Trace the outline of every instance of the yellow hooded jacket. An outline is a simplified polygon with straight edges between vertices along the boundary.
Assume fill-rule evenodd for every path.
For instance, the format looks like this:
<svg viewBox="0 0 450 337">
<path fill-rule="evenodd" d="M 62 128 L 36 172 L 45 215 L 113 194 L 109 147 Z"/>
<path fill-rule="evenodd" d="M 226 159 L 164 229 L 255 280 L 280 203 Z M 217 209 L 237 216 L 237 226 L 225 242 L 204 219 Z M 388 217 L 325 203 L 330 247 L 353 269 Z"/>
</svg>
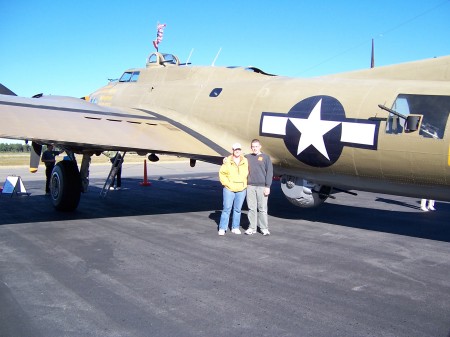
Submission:
<svg viewBox="0 0 450 337">
<path fill-rule="evenodd" d="M 241 155 L 239 166 L 234 162 L 232 154 L 227 159 L 225 163 L 221 167 L 219 173 L 219 178 L 222 185 L 228 189 L 233 192 L 239 192 L 246 189 L 247 185 L 248 167 L 248 163 L 247 158 Z"/>
</svg>

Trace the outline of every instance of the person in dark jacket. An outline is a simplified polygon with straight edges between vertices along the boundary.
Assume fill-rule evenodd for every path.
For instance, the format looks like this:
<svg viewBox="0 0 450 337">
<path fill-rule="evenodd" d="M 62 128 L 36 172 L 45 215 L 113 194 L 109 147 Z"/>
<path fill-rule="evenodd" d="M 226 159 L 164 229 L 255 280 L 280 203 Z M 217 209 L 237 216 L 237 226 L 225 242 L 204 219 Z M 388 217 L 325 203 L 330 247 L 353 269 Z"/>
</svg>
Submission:
<svg viewBox="0 0 450 337">
<path fill-rule="evenodd" d="M 268 227 L 268 198 L 273 177 L 273 166 L 270 158 L 268 155 L 261 152 L 261 142 L 257 139 L 252 139 L 251 146 L 252 153 L 245 156 L 248 159 L 249 171 L 247 186 L 247 199 L 249 227 L 245 232 L 245 234 L 250 235 L 257 233 L 257 227 L 259 227 L 262 234 L 265 236 L 270 234 Z"/>
<path fill-rule="evenodd" d="M 110 158 L 111 163 L 117 168 L 117 172 L 111 183 L 111 185 L 110 189 L 121 189 L 121 179 L 122 167 L 123 159 L 119 152 L 116 152 L 116 154 Z"/>
</svg>

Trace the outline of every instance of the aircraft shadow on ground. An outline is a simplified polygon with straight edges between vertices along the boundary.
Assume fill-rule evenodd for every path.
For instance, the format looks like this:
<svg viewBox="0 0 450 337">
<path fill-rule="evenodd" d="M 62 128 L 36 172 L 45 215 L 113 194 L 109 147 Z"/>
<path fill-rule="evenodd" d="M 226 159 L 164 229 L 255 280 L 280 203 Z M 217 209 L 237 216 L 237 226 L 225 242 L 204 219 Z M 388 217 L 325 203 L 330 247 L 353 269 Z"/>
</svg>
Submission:
<svg viewBox="0 0 450 337">
<path fill-rule="evenodd" d="M 268 213 L 274 217 L 278 217 L 286 219 L 301 219 L 313 222 L 325 223 L 348 227 L 388 233 L 435 240 L 441 241 L 450 242 L 450 228 L 447 221 L 450 215 L 450 204 L 444 203 L 436 202 L 437 211 L 431 212 L 422 212 L 420 209 L 420 200 L 415 201 L 412 198 L 410 203 L 388 198 L 390 197 L 376 197 L 373 203 L 361 206 L 355 196 L 355 206 L 339 204 L 339 195 L 336 203 L 325 203 L 319 207 L 306 209 L 299 208 L 285 201 L 280 190 L 280 197 L 269 199 L 270 208 Z M 404 211 L 383 209 L 379 209 L 380 204 L 392 205 L 406 209 Z M 412 212 L 411 209 L 416 209 L 418 212 Z M 374 208 L 370 208 L 372 204 Z"/>
<path fill-rule="evenodd" d="M 122 179 L 122 189 L 118 191 L 110 191 L 105 198 L 100 198 L 100 180 L 92 180 L 88 193 L 83 194 L 78 209 L 74 212 L 59 212 L 54 210 L 49 197 L 42 194 L 42 182 L 34 182 L 28 189 L 30 196 L 15 196 L 11 197 L 3 195 L 0 198 L 0 225 L 60 221 L 68 221 L 82 219 L 98 219 L 112 217 L 171 214 L 190 212 L 199 212 L 210 211 L 209 220 L 219 223 L 222 206 L 222 187 L 217 180 L 206 178 L 193 178 L 187 179 L 170 177 L 151 180 L 151 186 L 139 186 L 142 180 L 134 178 Z M 446 221 L 450 213 L 450 204 L 437 202 L 437 212 L 411 212 L 411 208 L 418 209 L 418 205 L 384 197 L 375 199 L 375 203 L 391 204 L 405 208 L 405 212 L 371 208 L 358 205 L 345 205 L 337 203 L 325 203 L 318 208 L 306 209 L 299 208 L 289 203 L 282 193 L 279 184 L 274 183 L 269 201 L 269 213 L 272 224 L 276 223 L 276 218 L 312 222 L 318 226 L 322 223 L 428 239 L 450 242 L 450 228 Z M 247 206 L 244 202 L 241 225 L 245 230 L 248 226 Z"/>
</svg>

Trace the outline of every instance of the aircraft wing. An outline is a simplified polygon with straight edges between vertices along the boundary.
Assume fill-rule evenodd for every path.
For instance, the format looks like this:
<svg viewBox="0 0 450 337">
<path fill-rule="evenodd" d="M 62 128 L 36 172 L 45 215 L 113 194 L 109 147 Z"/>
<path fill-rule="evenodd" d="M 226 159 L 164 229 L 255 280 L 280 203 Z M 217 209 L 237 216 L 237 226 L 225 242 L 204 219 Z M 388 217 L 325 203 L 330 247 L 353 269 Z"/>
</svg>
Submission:
<svg viewBox="0 0 450 337">
<path fill-rule="evenodd" d="M 135 151 L 143 153 L 168 153 L 193 158 L 224 157 L 228 152 L 195 132 L 164 117 L 156 112 L 127 108 L 122 109 L 118 108 L 103 107 L 80 99 L 60 96 L 43 96 L 39 98 L 25 98 L 16 96 L 0 95 L 0 115 L 1 121 L 0 138 L 24 139 L 39 143 L 55 143 L 79 152 L 87 150 L 97 151 L 110 150 Z"/>
</svg>

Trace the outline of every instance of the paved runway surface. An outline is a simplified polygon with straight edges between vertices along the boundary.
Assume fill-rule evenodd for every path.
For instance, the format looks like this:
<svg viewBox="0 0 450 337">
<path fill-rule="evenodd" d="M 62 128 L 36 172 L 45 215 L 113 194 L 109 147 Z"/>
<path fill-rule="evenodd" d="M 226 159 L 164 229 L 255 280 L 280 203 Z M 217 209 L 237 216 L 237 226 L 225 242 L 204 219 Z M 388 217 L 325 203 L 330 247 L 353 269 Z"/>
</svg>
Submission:
<svg viewBox="0 0 450 337">
<path fill-rule="evenodd" d="M 22 168 L 0 168 L 0 185 L 9 174 L 21 175 L 30 196 L 0 198 L 0 336 L 122 336 L 363 336 L 448 337 L 450 329 L 450 204 L 436 202 L 437 211 L 425 213 L 419 210 L 419 200 L 407 198 L 359 192 L 357 197 L 342 193 L 336 194 L 336 198 L 316 209 L 301 209 L 289 204 L 276 181 L 269 202 L 271 236 L 216 235 L 221 206 L 221 187 L 217 180 L 217 167 L 204 164 L 192 169 L 185 163 L 160 163 L 149 165 L 150 187 L 141 187 L 143 164 L 126 164 L 123 173 L 123 190 L 110 192 L 104 200 L 98 197 L 109 167 L 92 165 L 90 192 L 83 195 L 78 210 L 72 214 L 55 212 L 44 193 L 44 172 L 31 176 Z M 244 215 L 240 224 L 245 229 L 248 223 Z"/>
</svg>

